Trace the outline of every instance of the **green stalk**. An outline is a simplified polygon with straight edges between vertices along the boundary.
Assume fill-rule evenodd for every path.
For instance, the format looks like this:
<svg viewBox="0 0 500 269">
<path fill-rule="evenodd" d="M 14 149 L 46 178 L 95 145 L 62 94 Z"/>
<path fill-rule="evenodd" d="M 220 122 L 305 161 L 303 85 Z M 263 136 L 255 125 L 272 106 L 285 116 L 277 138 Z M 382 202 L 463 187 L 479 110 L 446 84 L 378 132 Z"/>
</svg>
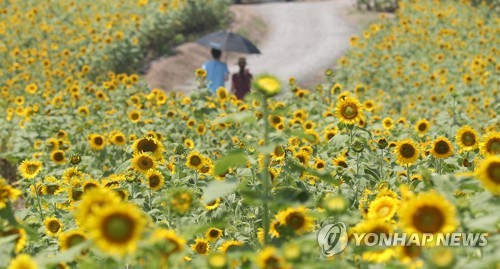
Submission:
<svg viewBox="0 0 500 269">
<path fill-rule="evenodd" d="M 269 201 L 269 194 L 270 184 L 269 186 L 270 176 L 269 171 L 270 157 L 267 152 L 264 157 L 264 165 L 263 172 L 264 174 L 263 179 L 264 195 L 263 208 L 263 212 L 264 246 L 266 246 L 269 242 L 269 233 L 270 229 L 269 210 L 268 199 Z M 264 127 L 264 146 L 267 146 L 269 142 L 269 125 L 268 121 L 269 113 L 268 108 L 267 97 L 263 96 L 262 103 L 263 107 Z"/>
</svg>

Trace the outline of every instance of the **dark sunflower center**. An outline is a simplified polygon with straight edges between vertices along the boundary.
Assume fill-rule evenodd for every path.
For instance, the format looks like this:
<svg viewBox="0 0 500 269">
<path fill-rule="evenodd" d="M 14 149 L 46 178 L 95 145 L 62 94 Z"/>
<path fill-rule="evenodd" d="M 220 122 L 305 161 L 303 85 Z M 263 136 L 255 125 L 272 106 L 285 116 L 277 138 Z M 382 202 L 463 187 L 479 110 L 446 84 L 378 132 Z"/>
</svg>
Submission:
<svg viewBox="0 0 500 269">
<path fill-rule="evenodd" d="M 475 135 L 470 132 L 466 132 L 462 135 L 461 139 L 462 144 L 466 146 L 473 146 L 475 144 L 476 140 Z"/>
<path fill-rule="evenodd" d="M 211 230 L 209 233 L 209 236 L 212 238 L 217 238 L 219 235 L 219 231 L 215 230 Z"/>
<path fill-rule="evenodd" d="M 352 104 L 347 104 L 341 111 L 342 116 L 347 119 L 351 119 L 355 118 L 358 114 L 358 110 L 356 106 Z"/>
<path fill-rule="evenodd" d="M 140 151 L 147 152 L 155 152 L 158 147 L 154 141 L 154 140 L 147 139 L 143 139 L 139 141 L 137 145 L 137 149 Z"/>
<path fill-rule="evenodd" d="M 203 166 L 200 170 L 201 173 L 208 173 L 210 169 L 209 166 Z"/>
<path fill-rule="evenodd" d="M 419 257 L 422 251 L 421 247 L 414 245 L 409 245 L 411 246 L 407 246 L 403 247 L 403 250 L 406 256 L 411 258 L 412 259 Z"/>
<path fill-rule="evenodd" d="M 281 121 L 280 117 L 276 116 L 273 116 L 272 118 L 272 122 L 275 124 L 279 124 Z"/>
<path fill-rule="evenodd" d="M 132 121 L 133 120 L 137 120 L 139 118 L 139 114 L 135 113 L 131 114 Z"/>
<path fill-rule="evenodd" d="M 124 142 L 124 137 L 122 136 L 116 136 L 115 138 L 115 142 L 120 143 Z"/>
<path fill-rule="evenodd" d="M 143 156 L 139 159 L 138 164 L 141 170 L 147 170 L 153 167 L 153 162 L 149 157 Z"/>
<path fill-rule="evenodd" d="M 128 241 L 132 238 L 135 227 L 135 222 L 126 215 L 118 214 L 114 214 L 109 216 L 104 220 L 103 227 L 103 234 L 106 240 L 110 241 L 114 243 L 123 243 Z"/>
<path fill-rule="evenodd" d="M 437 208 L 432 206 L 423 206 L 417 210 L 413 216 L 413 224 L 420 232 L 425 233 L 436 233 L 441 229 L 445 222 L 445 218 L 442 211 Z"/>
<path fill-rule="evenodd" d="M 494 154 L 499 154 L 500 152 L 500 138 L 494 138 L 487 142 L 487 147 L 486 147 L 488 152 Z"/>
<path fill-rule="evenodd" d="M 304 226 L 305 222 L 305 218 L 304 217 L 301 213 L 295 212 L 287 216 L 285 221 L 286 221 L 287 226 L 288 226 L 295 230 L 299 229 Z"/>
<path fill-rule="evenodd" d="M 201 164 L 201 158 L 198 156 L 192 156 L 190 159 L 190 164 L 194 166 L 197 166 Z"/>
<path fill-rule="evenodd" d="M 48 224 L 48 230 L 53 233 L 56 233 L 61 227 L 62 226 L 58 223 L 60 222 L 54 221 L 50 221 Z"/>
<path fill-rule="evenodd" d="M 64 160 L 64 156 L 62 152 L 56 152 L 54 155 L 54 160 L 58 162 L 60 162 Z"/>
<path fill-rule="evenodd" d="M 265 261 L 266 268 L 281 268 L 279 259 L 273 256 L 269 256 Z"/>
<path fill-rule="evenodd" d="M 96 145 L 100 145 L 99 146 L 103 144 L 104 141 L 103 141 L 102 137 L 96 137 L 94 138 L 94 142 Z"/>
<path fill-rule="evenodd" d="M 497 184 L 500 184 L 500 162 L 493 162 L 488 166 L 487 171 L 487 173 L 490 179 Z"/>
<path fill-rule="evenodd" d="M 438 141 L 435 145 L 434 149 L 436 153 L 441 154 L 445 154 L 449 153 L 450 149 L 450 148 L 447 142 L 445 141 Z"/>
<path fill-rule="evenodd" d="M 332 139 L 335 135 L 334 133 L 328 133 L 327 136 L 328 140 Z"/>
<path fill-rule="evenodd" d="M 38 169 L 38 165 L 33 164 L 29 164 L 27 167 L 27 172 L 30 174 L 34 174 Z"/>
<path fill-rule="evenodd" d="M 326 167 L 324 166 L 326 165 L 322 162 L 318 162 L 320 163 L 317 163 L 316 167 L 319 169 Z"/>
<path fill-rule="evenodd" d="M 49 194 L 53 194 L 60 188 L 56 185 L 50 185 L 46 187 L 46 192 Z"/>
<path fill-rule="evenodd" d="M 425 131 L 427 128 L 427 124 L 425 123 L 420 123 L 418 127 L 418 130 L 421 132 Z"/>
<path fill-rule="evenodd" d="M 85 238 L 82 236 L 78 234 L 73 234 L 75 235 L 71 235 L 67 240 L 68 249 L 69 248 L 70 248 L 81 243 L 85 241 Z"/>
<path fill-rule="evenodd" d="M 402 157 L 406 158 L 410 158 L 414 157 L 414 156 L 416 152 L 415 148 L 412 145 L 408 144 L 403 144 L 400 149 L 400 153 Z"/>
<path fill-rule="evenodd" d="M 344 168 L 347 168 L 348 166 L 346 162 L 342 160 L 340 161 L 338 161 L 338 166 L 340 166 Z"/>
<path fill-rule="evenodd" d="M 202 254 L 206 253 L 207 249 L 207 245 L 208 244 L 201 242 L 196 245 L 196 251 L 201 254 Z"/>
<path fill-rule="evenodd" d="M 160 183 L 160 179 L 157 175 L 153 175 L 149 177 L 149 183 L 150 187 L 157 187 Z"/>
</svg>

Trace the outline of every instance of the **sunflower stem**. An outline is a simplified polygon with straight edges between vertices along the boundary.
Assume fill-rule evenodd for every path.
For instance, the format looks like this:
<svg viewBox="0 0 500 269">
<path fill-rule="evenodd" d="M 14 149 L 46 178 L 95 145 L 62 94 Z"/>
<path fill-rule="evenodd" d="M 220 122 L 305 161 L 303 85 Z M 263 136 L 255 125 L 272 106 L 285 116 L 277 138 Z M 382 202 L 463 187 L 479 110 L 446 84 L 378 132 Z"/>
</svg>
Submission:
<svg viewBox="0 0 500 269">
<path fill-rule="evenodd" d="M 263 212 L 264 246 L 266 246 L 269 242 L 269 228 L 270 224 L 269 215 L 269 208 L 268 204 L 269 196 L 269 175 L 270 177 L 269 171 L 270 157 L 267 152 L 264 157 L 263 180 L 264 191 Z M 267 146 L 269 142 L 269 124 L 268 120 L 269 114 L 268 107 L 267 98 L 264 94 L 262 100 L 264 123 L 264 146 Z"/>
<path fill-rule="evenodd" d="M 36 187 L 36 183 L 35 186 L 35 192 L 37 201 L 38 209 L 41 219 L 41 223 L 43 223 L 44 219 L 45 219 L 43 213 L 40 201 L 40 198 L 38 192 L 39 192 L 39 188 Z"/>
<path fill-rule="evenodd" d="M 412 182 L 411 181 L 410 170 L 409 164 L 406 165 L 407 171 L 407 175 L 408 183 Z"/>
</svg>

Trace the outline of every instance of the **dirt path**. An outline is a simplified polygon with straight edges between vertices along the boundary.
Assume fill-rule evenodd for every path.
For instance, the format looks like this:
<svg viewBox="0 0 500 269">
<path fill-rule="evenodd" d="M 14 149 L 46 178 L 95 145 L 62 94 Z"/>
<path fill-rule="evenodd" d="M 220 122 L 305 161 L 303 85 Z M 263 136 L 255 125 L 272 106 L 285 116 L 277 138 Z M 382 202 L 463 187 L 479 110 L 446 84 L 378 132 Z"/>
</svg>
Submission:
<svg viewBox="0 0 500 269">
<path fill-rule="evenodd" d="M 321 80 L 321 75 L 326 68 L 334 67 L 336 61 L 348 47 L 350 36 L 359 34 L 369 21 L 374 19 L 377 15 L 370 13 L 362 14 L 353 11 L 353 0 L 332 0 L 328 1 L 283 2 L 249 5 L 233 6 L 232 10 L 235 14 L 236 21 L 233 25 L 233 29 L 249 36 L 257 42 L 262 55 L 247 55 L 248 66 L 252 73 L 257 74 L 265 72 L 275 74 L 284 81 L 293 76 L 299 81 L 309 86 Z M 208 50 L 193 43 L 183 44 L 178 49 L 179 53 L 175 56 L 159 60 L 154 63 L 146 78 L 152 87 L 159 87 L 166 90 L 176 90 L 189 91 L 192 87 L 194 69 L 200 66 L 208 57 Z M 231 53 L 227 62 L 231 72 L 237 72 L 236 59 L 239 55 Z M 267 27 L 262 26 L 262 19 Z"/>
</svg>

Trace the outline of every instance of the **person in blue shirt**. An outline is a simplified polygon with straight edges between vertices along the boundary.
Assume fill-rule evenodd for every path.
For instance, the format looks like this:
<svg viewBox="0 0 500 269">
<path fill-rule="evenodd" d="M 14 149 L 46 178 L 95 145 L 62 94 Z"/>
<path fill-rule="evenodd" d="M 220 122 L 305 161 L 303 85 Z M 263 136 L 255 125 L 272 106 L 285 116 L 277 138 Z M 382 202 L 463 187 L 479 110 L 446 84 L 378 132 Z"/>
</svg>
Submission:
<svg viewBox="0 0 500 269">
<path fill-rule="evenodd" d="M 229 71 L 226 63 L 219 61 L 222 53 L 219 49 L 212 48 L 211 53 L 214 59 L 205 62 L 202 68 L 206 71 L 206 78 L 208 81 L 208 88 L 212 93 L 216 93 L 216 90 L 220 87 L 224 87 L 225 83 L 229 76 Z"/>
</svg>

